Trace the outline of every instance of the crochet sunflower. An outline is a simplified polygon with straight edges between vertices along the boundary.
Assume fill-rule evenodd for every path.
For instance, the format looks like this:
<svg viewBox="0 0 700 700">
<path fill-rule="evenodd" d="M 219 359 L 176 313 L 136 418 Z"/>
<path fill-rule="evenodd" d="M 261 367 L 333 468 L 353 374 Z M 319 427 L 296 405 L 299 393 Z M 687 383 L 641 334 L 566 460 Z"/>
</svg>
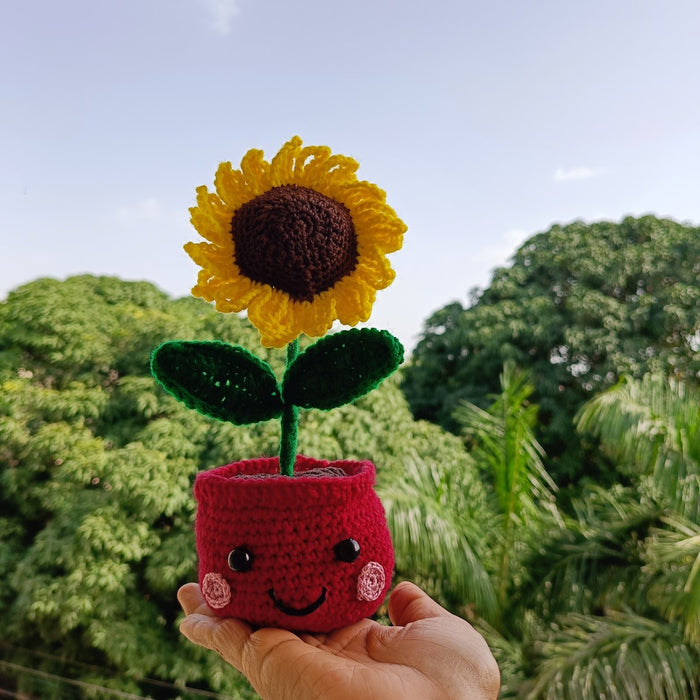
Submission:
<svg viewBox="0 0 700 700">
<path fill-rule="evenodd" d="M 298 336 L 324 337 L 336 320 L 349 327 L 368 320 L 378 290 L 386 288 L 395 277 L 386 255 L 400 249 L 406 226 L 386 203 L 385 193 L 374 184 L 356 179 L 357 161 L 331 152 L 327 146 L 306 146 L 295 136 L 267 163 L 261 150 L 250 149 L 236 171 L 228 161 L 220 164 L 214 180 L 215 193 L 202 186 L 197 189 L 197 206 L 190 209 L 192 224 L 205 241 L 185 244 L 186 253 L 201 267 L 192 294 L 213 303 L 219 312 L 247 312 L 249 321 L 258 329 L 263 346 L 287 348 L 287 367 L 281 383 L 266 363 L 242 348 L 218 342 L 168 341 L 154 351 L 151 363 L 152 372 L 164 388 L 188 406 L 214 418 L 244 424 L 281 417 L 280 470 L 291 476 L 296 449 L 298 407 L 329 409 L 349 402 L 373 389 L 403 361 L 403 347 L 389 332 L 372 329 L 352 330 L 328 335 L 299 354 Z"/>
<path fill-rule="evenodd" d="M 352 326 L 368 320 L 377 291 L 390 285 L 395 275 L 385 255 L 400 249 L 406 226 L 385 202 L 385 193 L 375 185 L 356 179 L 357 161 L 342 155 L 332 155 L 328 146 L 303 146 L 300 137 L 294 137 L 267 163 L 261 150 L 250 150 L 241 161 L 241 170 L 234 170 L 229 162 L 221 163 L 215 177 L 215 194 L 204 186 L 197 188 L 197 206 L 191 209 L 193 226 L 207 242 L 189 243 L 184 248 L 201 269 L 193 295 L 215 303 L 217 309 L 224 312 L 248 311 L 248 319 L 259 330 L 263 346 L 282 347 L 303 333 L 314 338 L 325 334 L 336 320 Z"/>
</svg>

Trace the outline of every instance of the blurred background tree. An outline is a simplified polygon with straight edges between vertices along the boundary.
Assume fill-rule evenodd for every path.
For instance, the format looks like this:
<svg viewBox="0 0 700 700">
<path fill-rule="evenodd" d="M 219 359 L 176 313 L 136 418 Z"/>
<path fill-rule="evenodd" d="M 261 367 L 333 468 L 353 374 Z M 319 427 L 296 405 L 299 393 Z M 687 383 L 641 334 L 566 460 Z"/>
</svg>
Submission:
<svg viewBox="0 0 700 700">
<path fill-rule="evenodd" d="M 650 216 L 626 219 L 621 222 L 575 223 L 554 227 L 529 239 L 517 250 L 511 267 L 497 270 L 488 289 L 475 294 L 468 309 L 455 301 L 431 315 L 404 376 L 403 388 L 415 417 L 431 420 L 455 432 L 460 429 L 453 413 L 462 400 L 486 408 L 490 396 L 499 391 L 499 373 L 507 360 L 531 371 L 536 390 L 534 400 L 539 406 L 537 438 L 548 454 L 547 467 L 559 486 L 575 483 L 585 475 L 612 483 L 618 476 L 610 471 L 611 465 L 589 451 L 574 430 L 573 417 L 585 401 L 615 384 L 622 375 L 638 378 L 651 370 L 696 385 L 700 369 L 700 228 Z"/>
<path fill-rule="evenodd" d="M 487 637 L 503 671 L 502 697 L 575 699 L 647 697 L 684 700 L 700 691 L 700 398 L 698 394 L 698 281 L 697 230 L 647 217 L 625 223 L 556 227 L 522 247 L 511 270 L 502 270 L 472 309 L 445 307 L 440 329 L 427 334 L 404 383 L 400 374 L 352 405 L 329 412 L 302 412 L 299 451 L 322 459 L 369 458 L 377 464 L 379 493 L 386 509 L 396 552 L 396 578 L 414 579 L 451 610 L 471 620 Z M 82 275 L 62 282 L 44 279 L 16 289 L 0 307 L 0 611 L 6 628 L 0 647 L 0 687 L 41 699 L 135 697 L 170 698 L 255 697 L 245 680 L 213 654 L 193 646 L 178 634 L 177 587 L 196 576 L 192 483 L 197 472 L 235 460 L 277 453 L 280 426 L 275 421 L 242 428 L 201 417 L 161 391 L 147 371 L 151 349 L 167 339 L 220 339 L 247 347 L 282 372 L 285 353 L 261 348 L 254 329 L 240 317 L 221 314 L 195 299 L 172 300 L 149 284 Z M 414 420 L 402 391 L 432 366 L 430 402 L 439 399 L 455 435 L 430 422 Z M 631 281 L 642 271 L 650 283 L 629 285 L 626 301 L 612 288 L 584 314 L 584 300 L 613 280 L 613 270 L 583 285 L 615 250 L 626 249 Z M 561 302 L 552 301 L 557 283 L 531 280 L 526 270 L 550 257 L 574 278 Z M 591 244 L 601 259 L 594 265 L 577 249 Z M 548 460 L 543 438 L 560 451 Z M 562 448 L 566 425 L 574 450 Z"/>
<path fill-rule="evenodd" d="M 532 580 L 521 607 L 539 619 L 526 646 L 531 666 L 526 673 L 531 680 L 518 688 L 520 694 L 543 699 L 610 697 L 679 699 L 698 697 L 700 685 L 700 391 L 685 384 L 656 374 L 637 380 L 627 379 L 585 404 L 577 417 L 578 430 L 598 434 L 605 449 L 629 480 L 607 490 L 595 485 L 583 491 L 574 503 L 575 514 L 546 536 L 539 548 L 533 548 L 527 566 Z"/>
</svg>

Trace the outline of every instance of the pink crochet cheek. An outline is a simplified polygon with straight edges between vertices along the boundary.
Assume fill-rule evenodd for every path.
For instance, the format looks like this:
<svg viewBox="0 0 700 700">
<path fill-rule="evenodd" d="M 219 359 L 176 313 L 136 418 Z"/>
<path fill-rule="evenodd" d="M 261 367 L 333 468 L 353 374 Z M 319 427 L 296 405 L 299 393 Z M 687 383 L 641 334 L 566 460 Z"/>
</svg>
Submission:
<svg viewBox="0 0 700 700">
<path fill-rule="evenodd" d="M 215 609 L 219 609 L 225 607 L 230 603 L 232 595 L 230 587 L 227 581 L 221 574 L 215 573 L 207 573 L 204 577 L 202 583 L 202 593 L 209 606 Z"/>
<path fill-rule="evenodd" d="M 361 601 L 375 601 L 380 597 L 384 589 L 386 581 L 385 572 L 382 565 L 374 561 L 369 561 L 362 569 L 358 577 L 357 584 L 357 599 Z"/>
</svg>

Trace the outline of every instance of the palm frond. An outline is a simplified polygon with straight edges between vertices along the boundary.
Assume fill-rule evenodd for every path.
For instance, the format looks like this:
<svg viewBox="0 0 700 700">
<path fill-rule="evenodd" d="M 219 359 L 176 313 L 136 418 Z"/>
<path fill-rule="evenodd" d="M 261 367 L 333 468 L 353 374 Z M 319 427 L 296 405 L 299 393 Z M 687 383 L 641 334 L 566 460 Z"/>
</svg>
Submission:
<svg viewBox="0 0 700 700">
<path fill-rule="evenodd" d="M 585 405 L 576 417 L 577 426 L 580 431 L 589 431 L 600 438 L 606 451 L 625 468 L 634 474 L 651 474 L 659 494 L 665 497 L 673 509 L 696 521 L 700 515 L 700 393 L 693 387 L 657 375 L 648 375 L 640 380 L 624 379 L 610 390 L 597 396 Z"/>
<path fill-rule="evenodd" d="M 378 490 L 386 511 L 389 528 L 392 534 L 398 571 L 404 575 L 433 579 L 445 594 L 465 605 L 472 605 L 478 615 L 490 620 L 497 614 L 497 601 L 492 581 L 486 566 L 488 535 L 494 515 L 487 510 L 486 497 L 466 454 L 464 460 L 447 463 L 429 463 L 416 457 L 405 462 L 403 483 L 382 485 Z"/>
<path fill-rule="evenodd" d="M 532 584 L 524 588 L 527 594 L 520 603 L 533 607 L 546 619 L 563 612 L 587 613 L 619 604 L 624 600 L 642 610 L 646 605 L 646 584 L 649 579 L 642 576 L 644 562 L 642 544 L 652 527 L 660 523 L 661 511 L 650 504 L 640 504 L 634 490 L 617 486 L 609 490 L 591 486 L 584 497 L 572 503 L 576 518 L 567 517 L 562 527 L 550 531 L 533 550 L 524 564 L 529 573 Z"/>
<path fill-rule="evenodd" d="M 535 438 L 533 429 L 536 419 L 537 406 L 527 403 L 534 389 L 530 381 L 529 374 L 507 363 L 501 376 L 501 392 L 487 411 L 467 402 L 463 402 L 453 415 L 462 428 L 462 434 L 474 445 L 471 454 L 477 463 L 487 466 L 494 483 L 494 488 L 502 513 L 507 514 L 522 510 L 537 511 L 537 500 L 550 500 L 557 487 L 544 467 L 542 460 L 544 450 Z"/>
<path fill-rule="evenodd" d="M 666 528 L 652 530 L 646 554 L 646 568 L 652 579 L 648 594 L 649 599 L 668 620 L 678 622 L 683 626 L 686 640 L 700 647 L 700 524 L 675 517 L 661 518 Z"/>
<path fill-rule="evenodd" d="M 536 645 L 536 652 L 543 658 L 537 668 L 534 686 L 527 696 L 529 700 L 632 700 L 651 697 L 655 700 L 685 700 L 697 696 L 700 679 L 700 656 L 697 649 L 690 646 L 683 639 L 682 631 L 676 626 L 628 613 L 612 612 L 605 616 L 590 616 L 575 614 L 565 616 L 547 638 Z"/>
<path fill-rule="evenodd" d="M 534 436 L 533 427 L 536 421 L 537 407 L 529 403 L 529 398 L 534 390 L 527 372 L 518 370 L 513 364 L 506 363 L 501 376 L 501 392 L 487 411 L 468 403 L 463 403 L 455 412 L 454 416 L 470 446 L 470 456 L 492 482 L 495 504 L 500 515 L 498 536 L 499 544 L 499 561 L 496 572 L 499 606 L 503 612 L 508 604 L 511 589 L 523 578 L 520 562 L 529 542 L 540 536 L 544 524 L 558 518 L 554 495 L 556 486 L 544 467 L 542 460 L 544 452 Z"/>
</svg>

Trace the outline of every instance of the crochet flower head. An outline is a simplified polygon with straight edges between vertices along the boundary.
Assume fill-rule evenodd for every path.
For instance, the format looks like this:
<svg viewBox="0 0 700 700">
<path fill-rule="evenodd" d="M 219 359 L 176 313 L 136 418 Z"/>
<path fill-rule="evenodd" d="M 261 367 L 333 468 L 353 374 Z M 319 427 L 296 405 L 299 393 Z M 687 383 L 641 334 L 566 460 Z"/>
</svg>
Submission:
<svg viewBox="0 0 700 700">
<path fill-rule="evenodd" d="M 197 189 L 197 206 L 191 209 L 193 225 L 206 242 L 188 243 L 184 248 L 201 269 L 192 294 L 214 303 L 221 312 L 239 312 L 247 309 L 249 321 L 259 330 L 263 346 L 281 347 L 303 334 L 314 337 L 325 335 L 335 320 L 350 326 L 368 320 L 377 291 L 390 285 L 395 275 L 385 255 L 401 248 L 405 225 L 385 202 L 385 193 L 374 184 L 356 179 L 357 162 L 347 156 L 335 155 L 325 146 L 303 146 L 300 137 L 292 137 L 268 163 L 260 150 L 250 150 L 241 161 L 240 170 L 234 170 L 229 162 L 221 163 L 215 177 L 215 193 L 202 186 Z"/>
<path fill-rule="evenodd" d="M 248 319 L 259 330 L 262 344 L 275 347 L 287 346 L 287 367 L 280 382 L 268 364 L 241 347 L 214 341 L 169 341 L 156 348 L 151 359 L 151 371 L 164 388 L 189 407 L 211 417 L 241 425 L 276 418 L 281 419 L 280 468 L 285 476 L 294 473 L 299 408 L 330 409 L 350 402 L 373 389 L 402 363 L 404 351 L 399 341 L 386 331 L 353 329 L 325 336 L 300 353 L 298 335 L 323 336 L 336 320 L 351 326 L 368 319 L 377 291 L 389 285 L 395 275 L 385 255 L 400 248 L 405 226 L 385 201 L 385 193 L 375 185 L 356 179 L 357 162 L 343 155 L 332 155 L 327 146 L 303 147 L 300 139 L 294 136 L 268 164 L 260 150 L 250 150 L 242 159 L 240 170 L 234 170 L 228 162 L 218 167 L 213 193 L 203 186 L 197 189 L 197 206 L 191 209 L 193 225 L 207 241 L 187 244 L 184 248 L 202 268 L 192 294 L 213 302 L 222 312 L 248 311 Z"/>
</svg>

